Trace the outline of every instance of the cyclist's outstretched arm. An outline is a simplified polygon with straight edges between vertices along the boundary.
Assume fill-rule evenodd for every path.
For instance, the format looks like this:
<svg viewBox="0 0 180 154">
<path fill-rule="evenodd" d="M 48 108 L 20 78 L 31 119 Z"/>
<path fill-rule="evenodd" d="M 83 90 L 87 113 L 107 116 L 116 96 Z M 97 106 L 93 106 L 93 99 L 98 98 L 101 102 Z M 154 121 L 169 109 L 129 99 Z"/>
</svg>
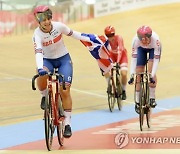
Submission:
<svg viewBox="0 0 180 154">
<path fill-rule="evenodd" d="M 71 29 L 67 26 L 66 25 L 61 23 L 62 33 L 68 36 L 70 36 L 74 38 L 75 39 L 84 41 L 89 42 L 93 41 L 95 38 L 96 37 L 92 34 L 87 34 L 76 31 Z"/>
</svg>

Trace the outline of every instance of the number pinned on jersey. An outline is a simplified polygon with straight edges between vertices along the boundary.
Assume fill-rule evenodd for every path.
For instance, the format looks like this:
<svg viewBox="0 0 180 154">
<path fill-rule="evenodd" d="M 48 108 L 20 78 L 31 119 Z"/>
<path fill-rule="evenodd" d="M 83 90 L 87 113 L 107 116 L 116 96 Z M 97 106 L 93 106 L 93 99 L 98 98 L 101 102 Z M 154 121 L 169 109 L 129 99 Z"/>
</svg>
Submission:
<svg viewBox="0 0 180 154">
<path fill-rule="evenodd" d="M 71 79 L 71 76 L 68 76 L 68 81 L 71 81 L 72 77 Z"/>
</svg>

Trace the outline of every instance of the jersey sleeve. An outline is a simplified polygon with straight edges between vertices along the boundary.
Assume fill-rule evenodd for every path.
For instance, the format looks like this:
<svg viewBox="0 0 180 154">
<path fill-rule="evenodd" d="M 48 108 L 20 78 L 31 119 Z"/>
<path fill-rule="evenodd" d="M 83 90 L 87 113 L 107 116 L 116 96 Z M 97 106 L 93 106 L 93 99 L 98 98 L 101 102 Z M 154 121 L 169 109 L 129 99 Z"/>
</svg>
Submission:
<svg viewBox="0 0 180 154">
<path fill-rule="evenodd" d="M 125 52 L 124 42 L 122 37 L 118 35 L 117 37 L 118 47 L 117 53 L 118 51 L 117 63 L 119 63 L 122 53 L 123 52 Z"/>
<path fill-rule="evenodd" d="M 132 43 L 132 54 L 131 58 L 130 71 L 130 75 L 134 74 L 136 70 L 137 58 L 137 45 L 138 47 L 137 43 L 137 39 L 138 38 L 134 37 Z"/>
<path fill-rule="evenodd" d="M 42 69 L 43 67 L 43 53 L 41 41 L 40 37 L 38 35 L 34 34 L 33 37 L 33 41 L 35 54 L 36 64 L 38 69 Z"/>
<path fill-rule="evenodd" d="M 75 39 L 84 41 L 89 42 L 90 42 L 90 37 L 83 35 L 84 34 L 77 31 L 75 31 L 71 29 L 67 26 L 65 24 L 61 23 L 61 29 L 62 33 L 66 35 L 66 36 L 70 36 L 74 38 Z"/>
<path fill-rule="evenodd" d="M 153 78 L 154 77 L 156 73 L 158 68 L 158 64 L 160 60 L 161 54 L 161 45 L 159 37 L 156 33 L 154 33 L 153 38 L 154 42 L 153 47 L 154 45 L 154 57 L 152 70 L 151 74 Z"/>
</svg>

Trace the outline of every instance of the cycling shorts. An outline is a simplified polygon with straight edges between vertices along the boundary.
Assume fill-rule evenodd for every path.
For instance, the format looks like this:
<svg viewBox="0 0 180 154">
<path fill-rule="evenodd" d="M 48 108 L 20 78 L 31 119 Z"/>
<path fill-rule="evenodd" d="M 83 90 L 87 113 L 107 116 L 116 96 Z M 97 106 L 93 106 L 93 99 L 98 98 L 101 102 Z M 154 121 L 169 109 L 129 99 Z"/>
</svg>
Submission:
<svg viewBox="0 0 180 154">
<path fill-rule="evenodd" d="M 55 68 L 58 68 L 58 73 L 64 75 L 65 82 L 66 84 L 70 84 L 72 83 L 73 71 L 72 63 L 69 53 L 59 58 L 55 59 L 49 59 L 45 58 L 43 59 L 43 63 L 44 67 L 48 68 L 49 71 L 53 73 Z M 60 77 L 60 83 L 62 83 L 62 79 Z"/>
</svg>

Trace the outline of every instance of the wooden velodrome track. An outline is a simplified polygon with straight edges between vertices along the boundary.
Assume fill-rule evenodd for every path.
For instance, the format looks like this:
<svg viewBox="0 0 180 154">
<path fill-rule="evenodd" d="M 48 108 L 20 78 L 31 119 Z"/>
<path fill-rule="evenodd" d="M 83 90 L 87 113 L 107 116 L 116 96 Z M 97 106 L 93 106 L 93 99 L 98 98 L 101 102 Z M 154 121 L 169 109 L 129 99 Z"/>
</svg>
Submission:
<svg viewBox="0 0 180 154">
<path fill-rule="evenodd" d="M 137 28 L 142 25 L 148 25 L 152 27 L 152 29 L 158 33 L 162 42 L 162 55 L 160 64 L 158 70 L 158 81 L 157 92 L 156 96 L 158 100 L 175 96 L 179 96 L 180 88 L 180 83 L 179 79 L 180 75 L 180 63 L 179 59 L 180 55 L 179 47 L 180 25 L 180 3 L 171 4 L 151 7 L 130 11 L 123 12 L 78 23 L 67 25 L 71 28 L 78 31 L 88 33 L 103 34 L 104 27 L 108 25 L 113 25 L 116 29 L 116 33 L 122 35 L 124 39 L 125 45 L 128 51 L 129 62 L 130 61 L 131 49 L 131 42 Z M 0 116 L 0 125 L 2 126 L 30 120 L 41 119 L 43 113 L 40 109 L 39 105 L 40 98 L 39 91 L 31 91 L 31 79 L 35 72 L 35 59 L 32 42 L 32 33 L 15 36 L 11 36 L 0 39 Z M 65 43 L 71 55 L 74 67 L 74 73 L 72 89 L 73 107 L 73 113 L 86 112 L 92 110 L 96 110 L 108 108 L 106 98 L 98 96 L 106 96 L 106 83 L 100 72 L 96 62 L 91 56 L 83 45 L 78 41 L 68 37 L 64 36 Z M 127 95 L 128 99 L 124 103 L 124 105 L 133 102 L 133 86 L 127 86 Z M 128 153 L 132 153 L 130 152 L 126 151 Z"/>
</svg>

